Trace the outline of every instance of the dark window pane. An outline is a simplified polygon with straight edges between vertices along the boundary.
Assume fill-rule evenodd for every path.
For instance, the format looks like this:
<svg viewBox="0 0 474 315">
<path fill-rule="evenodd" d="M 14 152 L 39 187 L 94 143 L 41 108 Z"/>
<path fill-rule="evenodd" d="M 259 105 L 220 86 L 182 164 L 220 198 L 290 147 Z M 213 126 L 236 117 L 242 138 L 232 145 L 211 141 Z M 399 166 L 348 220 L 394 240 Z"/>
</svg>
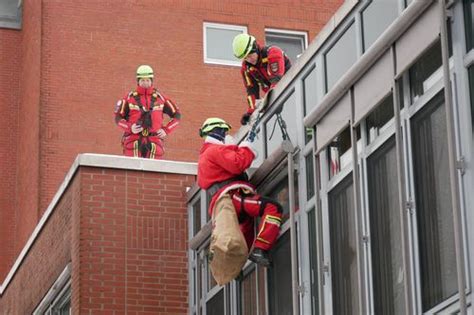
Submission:
<svg viewBox="0 0 474 315">
<path fill-rule="evenodd" d="M 357 59 L 356 32 L 355 25 L 353 22 L 352 24 L 338 40 L 325 56 L 326 72 L 326 91 L 329 91 L 339 78 L 354 64 Z"/>
<path fill-rule="evenodd" d="M 346 166 L 352 163 L 351 146 L 351 132 L 349 127 L 344 130 L 337 136 L 333 140 L 328 146 L 328 151 L 329 174 L 329 178 L 331 178 L 338 173 L 342 169 Z M 357 140 L 361 139 L 360 138 L 360 127 L 358 126 L 356 130 Z"/>
<path fill-rule="evenodd" d="M 409 70 L 411 99 L 413 103 L 438 81 L 438 80 L 442 78 L 442 71 L 441 67 L 442 63 L 440 41 L 437 41 L 430 49 L 423 54 L 420 58 Z"/>
<path fill-rule="evenodd" d="M 368 49 L 375 41 L 398 16 L 398 1 L 394 0 L 375 0 L 370 3 L 368 7 L 362 11 L 362 23 L 363 29 L 364 47 L 364 51 Z"/>
<path fill-rule="evenodd" d="M 207 302 L 206 307 L 206 314 L 209 315 L 221 315 L 225 314 L 224 303 L 224 289 L 221 289 L 218 293 Z"/>
<path fill-rule="evenodd" d="M 256 273 L 256 269 L 252 269 L 249 273 L 244 276 L 241 282 L 240 289 L 241 301 L 240 299 L 241 315 L 257 315 L 257 307 L 256 309 L 257 302 Z"/>
<path fill-rule="evenodd" d="M 333 314 L 357 314 L 358 306 L 358 293 L 359 289 L 358 282 L 356 246 L 357 238 L 356 232 L 355 211 L 353 197 L 353 191 L 352 172 L 329 193 L 329 219 L 331 262 L 332 289 L 333 305 Z"/>
<path fill-rule="evenodd" d="M 368 188 L 369 194 L 370 240 L 372 255 L 374 307 L 375 314 L 404 314 L 404 288 L 403 283 L 404 279 L 402 246 L 401 241 L 400 216 L 398 193 L 396 153 L 395 138 L 393 137 L 368 158 L 367 165 Z"/>
<path fill-rule="evenodd" d="M 473 18 L 474 14 L 474 1 L 472 0 L 464 0 L 464 19 L 465 25 L 466 43 L 466 47 L 467 51 L 469 51 L 474 48 L 474 23 Z"/>
<path fill-rule="evenodd" d="M 266 32 L 266 46 L 274 45 L 280 47 L 285 53 L 293 63 L 294 63 L 299 55 L 304 51 L 305 47 L 305 39 L 304 35 L 294 34 L 286 34 L 274 32 Z"/>
<path fill-rule="evenodd" d="M 193 205 L 193 224 L 194 222 L 193 231 L 193 235 L 195 235 L 200 231 L 201 227 L 201 203 L 199 198 Z"/>
<path fill-rule="evenodd" d="M 282 223 L 286 222 L 289 218 L 289 196 L 288 177 L 283 178 L 277 185 L 273 187 L 269 193 L 267 193 L 268 197 L 277 201 L 281 204 L 283 208 Z M 294 181 L 295 187 L 295 211 L 298 211 L 299 207 L 298 198 L 298 189 L 297 176 L 295 176 L 295 183 Z"/>
<path fill-rule="evenodd" d="M 393 99 L 393 95 L 391 94 L 385 98 L 367 117 L 366 119 L 367 131 L 367 142 L 371 143 L 381 132 L 382 127 L 391 119 L 394 117 Z"/>
<path fill-rule="evenodd" d="M 315 315 L 319 314 L 318 291 L 318 262 L 317 258 L 316 229 L 316 219 L 315 208 L 313 207 L 308 213 L 308 220 L 309 240 L 308 244 L 309 244 L 310 273 L 310 284 L 311 302 L 312 314 Z"/>
<path fill-rule="evenodd" d="M 290 233 L 286 232 L 280 239 L 272 251 L 273 266 L 269 270 L 269 294 L 270 314 L 292 314 L 292 295 L 291 262 L 290 239 Z"/>
<path fill-rule="evenodd" d="M 306 165 L 306 176 L 307 196 L 307 200 L 308 200 L 313 197 L 315 193 L 314 176 L 314 169 L 313 156 L 314 155 L 310 154 L 309 155 L 305 157 Z"/>
<path fill-rule="evenodd" d="M 471 112 L 471 118 L 473 126 L 472 127 L 473 133 L 474 131 L 474 66 L 470 66 L 468 70 L 469 79 L 470 93 Z"/>
<path fill-rule="evenodd" d="M 422 310 L 426 311 L 451 296 L 457 292 L 456 267 L 453 224 L 450 189 L 447 138 L 446 121 L 443 96 L 441 91 L 425 108 L 415 115 L 411 121 L 412 135 L 413 164 L 414 172 L 417 216 L 422 295 Z"/>
</svg>

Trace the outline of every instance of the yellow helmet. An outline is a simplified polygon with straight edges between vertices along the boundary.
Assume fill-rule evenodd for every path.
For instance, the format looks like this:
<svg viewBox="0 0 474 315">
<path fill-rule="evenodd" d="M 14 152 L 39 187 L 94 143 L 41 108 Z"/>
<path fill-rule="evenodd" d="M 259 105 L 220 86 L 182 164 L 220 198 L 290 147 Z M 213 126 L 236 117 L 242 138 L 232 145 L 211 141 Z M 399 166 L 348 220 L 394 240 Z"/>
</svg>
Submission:
<svg viewBox="0 0 474 315">
<path fill-rule="evenodd" d="M 231 130 L 231 125 L 227 123 L 227 122 L 220 118 L 209 118 L 204 121 L 203 126 L 199 129 L 199 133 L 200 137 L 204 137 L 215 128 L 220 128 L 224 129 L 227 131 Z"/>
<path fill-rule="evenodd" d="M 154 78 L 153 68 L 148 65 L 141 65 L 137 68 L 136 75 L 137 79 L 146 78 L 150 78 L 150 79 Z"/>
<path fill-rule="evenodd" d="M 233 52 L 235 57 L 239 59 L 243 59 L 244 58 L 252 51 L 255 41 L 255 37 L 245 33 L 238 35 L 234 37 L 233 44 Z"/>
</svg>

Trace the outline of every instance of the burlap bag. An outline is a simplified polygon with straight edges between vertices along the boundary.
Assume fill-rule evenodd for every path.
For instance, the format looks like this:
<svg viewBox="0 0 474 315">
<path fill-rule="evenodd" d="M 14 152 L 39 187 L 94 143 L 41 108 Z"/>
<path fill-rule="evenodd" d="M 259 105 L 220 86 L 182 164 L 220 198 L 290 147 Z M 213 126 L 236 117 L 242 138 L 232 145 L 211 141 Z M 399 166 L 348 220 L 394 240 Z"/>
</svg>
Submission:
<svg viewBox="0 0 474 315">
<path fill-rule="evenodd" d="M 231 199 L 228 194 L 224 194 L 216 203 L 214 208 L 212 217 L 213 221 L 213 230 L 211 235 L 210 252 L 210 266 L 213 277 L 219 285 L 224 285 L 236 278 L 240 272 L 247 259 L 248 254 L 248 250 L 245 238 L 239 227 L 238 219 Z"/>
</svg>

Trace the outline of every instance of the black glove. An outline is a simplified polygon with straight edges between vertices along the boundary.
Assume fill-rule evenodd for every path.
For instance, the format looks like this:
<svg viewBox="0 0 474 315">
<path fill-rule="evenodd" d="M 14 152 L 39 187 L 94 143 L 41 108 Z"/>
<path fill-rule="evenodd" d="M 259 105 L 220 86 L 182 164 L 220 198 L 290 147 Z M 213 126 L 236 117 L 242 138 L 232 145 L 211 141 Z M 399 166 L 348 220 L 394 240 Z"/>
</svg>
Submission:
<svg viewBox="0 0 474 315">
<path fill-rule="evenodd" d="M 241 122 L 242 125 L 246 125 L 249 122 L 251 115 L 250 113 L 245 113 L 242 117 L 240 122 Z"/>
</svg>

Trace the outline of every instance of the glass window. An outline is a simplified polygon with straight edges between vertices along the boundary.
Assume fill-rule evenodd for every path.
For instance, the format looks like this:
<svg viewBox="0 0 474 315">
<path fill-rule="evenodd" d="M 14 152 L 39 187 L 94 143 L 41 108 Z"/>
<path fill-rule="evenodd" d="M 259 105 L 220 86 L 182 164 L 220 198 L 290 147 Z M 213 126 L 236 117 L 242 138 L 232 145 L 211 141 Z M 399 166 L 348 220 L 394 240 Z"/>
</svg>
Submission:
<svg viewBox="0 0 474 315">
<path fill-rule="evenodd" d="M 353 191 L 352 172 L 329 193 L 329 224 L 331 264 L 333 314 L 353 314 L 358 308 L 358 294 L 359 288 L 358 281 L 357 264 L 356 243 L 358 238 L 356 232 L 355 210 L 353 196 Z"/>
<path fill-rule="evenodd" d="M 273 261 L 272 268 L 268 268 L 269 280 L 269 300 L 270 310 L 269 314 L 292 314 L 292 282 L 291 267 L 290 233 L 286 232 L 283 236 L 281 236 L 278 242 L 272 250 L 271 254 Z"/>
<path fill-rule="evenodd" d="M 313 207 L 308 213 L 308 223 L 309 239 L 308 243 L 309 249 L 310 273 L 310 282 L 311 304 L 312 314 L 316 315 L 319 314 L 318 291 L 318 266 L 316 236 L 317 231 L 316 226 L 316 217 L 315 208 Z"/>
<path fill-rule="evenodd" d="M 193 209 L 193 235 L 195 235 L 200 231 L 201 227 L 201 200 L 199 199 L 197 199 L 194 203 L 192 207 Z"/>
<path fill-rule="evenodd" d="M 326 78 L 326 91 L 329 91 L 332 87 L 355 62 L 357 59 L 356 32 L 355 24 L 353 22 L 352 24 L 339 39 L 329 51 L 325 54 Z"/>
<path fill-rule="evenodd" d="M 295 95 L 293 92 L 286 100 L 283 104 L 281 114 L 282 122 L 286 127 L 286 131 L 293 145 L 296 146 L 297 142 L 297 131 L 300 127 L 297 125 L 296 112 L 296 104 Z M 266 123 L 265 127 L 266 129 L 266 142 L 267 156 L 271 155 L 271 153 L 279 147 L 283 140 L 282 131 L 280 124 L 278 123 L 277 114 L 274 114 Z"/>
<path fill-rule="evenodd" d="M 474 48 L 474 22 L 473 18 L 474 14 L 474 0 L 464 0 L 464 21 L 465 25 L 466 43 L 466 47 L 467 51 L 469 51 Z"/>
<path fill-rule="evenodd" d="M 307 196 L 307 200 L 308 200 L 314 196 L 315 192 L 314 177 L 313 156 L 314 155 L 310 154 L 309 155 L 305 157 L 306 165 L 306 180 Z"/>
<path fill-rule="evenodd" d="M 362 18 L 363 36 L 364 50 L 365 52 L 398 16 L 398 0 L 373 0 L 362 12 Z"/>
<path fill-rule="evenodd" d="M 473 133 L 474 131 L 474 66 L 470 66 L 468 70 L 469 79 L 470 93 L 471 112 L 472 127 Z"/>
<path fill-rule="evenodd" d="M 414 180 L 418 233 L 422 304 L 422 310 L 426 311 L 453 295 L 457 292 L 457 282 L 453 222 L 450 189 L 446 121 L 443 95 L 441 91 L 435 98 L 411 119 Z"/>
<path fill-rule="evenodd" d="M 301 55 L 306 48 L 307 44 L 307 36 L 306 32 L 285 31 L 281 30 L 265 30 L 265 41 L 267 46 L 274 45 L 280 47 L 294 64 L 295 60 Z"/>
<path fill-rule="evenodd" d="M 316 71 L 316 69 L 314 65 L 311 70 L 309 72 L 303 79 L 303 83 L 304 103 L 305 101 L 304 108 L 305 116 L 310 113 L 312 109 L 316 106 L 317 102 Z"/>
<path fill-rule="evenodd" d="M 241 298 L 240 300 L 241 310 L 241 314 L 250 315 L 257 315 L 257 310 L 254 305 L 258 305 L 257 302 L 256 269 L 252 268 L 250 272 L 245 275 L 241 281 L 240 288 L 240 294 Z"/>
<path fill-rule="evenodd" d="M 230 25 L 213 23 L 204 23 L 204 32 L 203 30 L 204 38 L 204 62 L 214 64 L 230 65 L 241 66 L 241 61 L 233 55 L 232 43 L 235 36 L 242 33 L 247 33 L 247 28 L 243 26 Z"/>
<path fill-rule="evenodd" d="M 394 117 L 393 95 L 391 94 L 385 98 L 366 118 L 367 134 L 367 142 L 370 143 L 381 133 L 382 133 L 385 125 Z"/>
<path fill-rule="evenodd" d="M 277 201 L 282 205 L 283 209 L 282 219 L 282 223 L 286 222 L 289 218 L 289 196 L 288 177 L 286 176 L 275 186 L 274 186 L 268 194 L 268 197 Z M 298 199 L 298 189 L 297 176 L 295 176 L 295 211 L 298 211 L 299 207 Z"/>
<path fill-rule="evenodd" d="M 221 315 L 225 314 L 224 301 L 224 289 L 221 289 L 218 293 L 213 296 L 206 304 L 206 314 L 209 315 Z"/>
<path fill-rule="evenodd" d="M 339 173 L 343 168 L 352 163 L 351 143 L 351 139 L 350 126 L 344 130 L 336 137 L 333 140 L 328 146 L 327 155 L 328 153 L 329 173 L 329 178 L 331 178 L 335 175 Z M 356 131 L 358 141 L 360 138 L 360 127 L 357 127 Z"/>
<path fill-rule="evenodd" d="M 441 48 L 440 41 L 438 41 L 427 51 L 426 51 L 414 65 L 410 67 L 409 71 L 411 99 L 413 103 L 437 82 L 441 79 L 443 74 L 441 66 L 442 65 Z"/>
<path fill-rule="evenodd" d="M 386 142 L 373 154 L 368 158 L 367 168 L 369 203 L 370 239 L 372 266 L 372 274 L 374 301 L 374 314 L 404 314 L 404 281 L 403 256 L 401 243 L 400 212 L 398 195 L 397 170 L 397 160 L 395 138 L 393 137 Z"/>
<path fill-rule="evenodd" d="M 21 18 L 22 13 L 21 4 L 21 0 L 0 0 L 0 28 L 6 28 L 21 29 Z"/>
</svg>

